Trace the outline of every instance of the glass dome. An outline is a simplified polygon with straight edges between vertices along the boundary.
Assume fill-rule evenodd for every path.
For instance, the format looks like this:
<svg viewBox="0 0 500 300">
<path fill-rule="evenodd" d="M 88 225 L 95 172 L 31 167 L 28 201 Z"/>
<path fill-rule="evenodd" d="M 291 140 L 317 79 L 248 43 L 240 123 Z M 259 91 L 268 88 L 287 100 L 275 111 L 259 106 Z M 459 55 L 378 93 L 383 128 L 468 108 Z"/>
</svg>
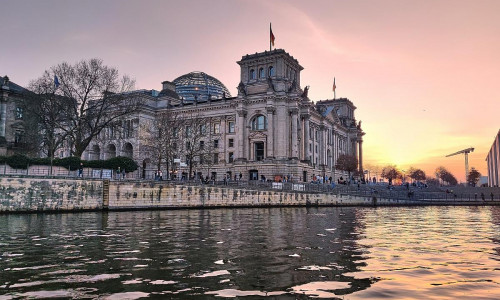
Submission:
<svg viewBox="0 0 500 300">
<path fill-rule="evenodd" d="M 212 99 L 219 99 L 224 97 L 231 97 L 231 96 L 227 88 L 217 79 L 202 72 L 192 72 L 176 78 L 173 82 L 175 85 L 175 89 L 177 93 L 182 99 L 194 101 L 195 99 L 199 101 L 207 101 L 210 94 Z"/>
</svg>

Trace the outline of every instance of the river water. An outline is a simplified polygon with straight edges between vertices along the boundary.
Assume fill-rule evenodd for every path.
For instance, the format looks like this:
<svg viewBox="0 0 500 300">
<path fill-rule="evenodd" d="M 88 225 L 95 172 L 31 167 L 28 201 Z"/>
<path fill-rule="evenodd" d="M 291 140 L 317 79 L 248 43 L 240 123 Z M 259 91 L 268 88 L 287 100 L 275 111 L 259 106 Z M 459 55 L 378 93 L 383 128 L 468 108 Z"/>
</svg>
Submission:
<svg viewBox="0 0 500 300">
<path fill-rule="evenodd" d="M 242 299 L 301 299 L 318 298 L 341 299 L 500 299 L 500 207 L 476 207 L 294 208 L 285 208 L 230 209 L 72 213 L 68 214 L 38 214 L 0 215 L 0 299 L 36 298 L 123 299 L 220 299 L 225 296 Z"/>
</svg>

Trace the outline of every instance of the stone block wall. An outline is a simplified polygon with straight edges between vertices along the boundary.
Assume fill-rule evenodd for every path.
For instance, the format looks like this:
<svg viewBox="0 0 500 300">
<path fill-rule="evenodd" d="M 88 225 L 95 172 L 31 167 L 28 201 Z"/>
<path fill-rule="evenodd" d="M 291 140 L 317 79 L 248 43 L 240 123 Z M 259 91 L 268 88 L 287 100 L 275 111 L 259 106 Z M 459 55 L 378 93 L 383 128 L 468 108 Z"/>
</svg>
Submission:
<svg viewBox="0 0 500 300">
<path fill-rule="evenodd" d="M 159 208 L 221 207 L 243 207 L 266 206 L 292 206 L 315 205 L 324 206 L 328 205 L 349 206 L 355 205 L 366 206 L 373 205 L 373 199 L 369 197 L 359 197 L 318 193 L 286 192 L 278 190 L 263 191 L 259 190 L 236 189 L 218 186 L 183 186 L 164 183 L 112 182 L 109 188 L 109 209 Z M 394 205 L 400 203 L 396 201 L 385 203 L 386 200 L 378 200 L 376 205 Z"/>
<path fill-rule="evenodd" d="M 102 209 L 103 205 L 102 195 L 103 191 L 103 182 L 99 180 L 58 179 L 44 178 L 9 177 L 0 177 L 0 212 L 19 212 L 42 211 L 77 210 L 87 210 Z"/>
</svg>

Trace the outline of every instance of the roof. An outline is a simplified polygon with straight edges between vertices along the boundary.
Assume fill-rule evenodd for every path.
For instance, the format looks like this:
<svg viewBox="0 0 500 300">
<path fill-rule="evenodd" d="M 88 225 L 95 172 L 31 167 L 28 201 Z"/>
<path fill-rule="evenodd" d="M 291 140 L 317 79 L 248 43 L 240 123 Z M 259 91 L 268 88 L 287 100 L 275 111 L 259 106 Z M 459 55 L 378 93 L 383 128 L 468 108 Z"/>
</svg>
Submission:
<svg viewBox="0 0 500 300">
<path fill-rule="evenodd" d="M 9 90 L 20 93 L 27 91 L 26 89 L 19 85 L 9 80 L 7 85 L 9 89 Z M 5 79 L 6 76 L 8 80 L 8 76 L 6 75 L 2 77 L 0 77 L 0 89 L 2 89 L 4 85 Z"/>
</svg>

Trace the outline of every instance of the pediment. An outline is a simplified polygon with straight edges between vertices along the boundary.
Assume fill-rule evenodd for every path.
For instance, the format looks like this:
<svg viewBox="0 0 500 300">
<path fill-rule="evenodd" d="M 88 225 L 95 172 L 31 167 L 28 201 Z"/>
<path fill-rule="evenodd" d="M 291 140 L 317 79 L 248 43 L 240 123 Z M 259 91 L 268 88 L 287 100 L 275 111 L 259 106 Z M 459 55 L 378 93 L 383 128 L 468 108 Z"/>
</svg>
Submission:
<svg viewBox="0 0 500 300">
<path fill-rule="evenodd" d="M 250 139 L 261 138 L 265 138 L 267 137 L 267 133 L 266 135 L 263 131 L 254 131 L 250 133 L 249 136 Z"/>
</svg>

